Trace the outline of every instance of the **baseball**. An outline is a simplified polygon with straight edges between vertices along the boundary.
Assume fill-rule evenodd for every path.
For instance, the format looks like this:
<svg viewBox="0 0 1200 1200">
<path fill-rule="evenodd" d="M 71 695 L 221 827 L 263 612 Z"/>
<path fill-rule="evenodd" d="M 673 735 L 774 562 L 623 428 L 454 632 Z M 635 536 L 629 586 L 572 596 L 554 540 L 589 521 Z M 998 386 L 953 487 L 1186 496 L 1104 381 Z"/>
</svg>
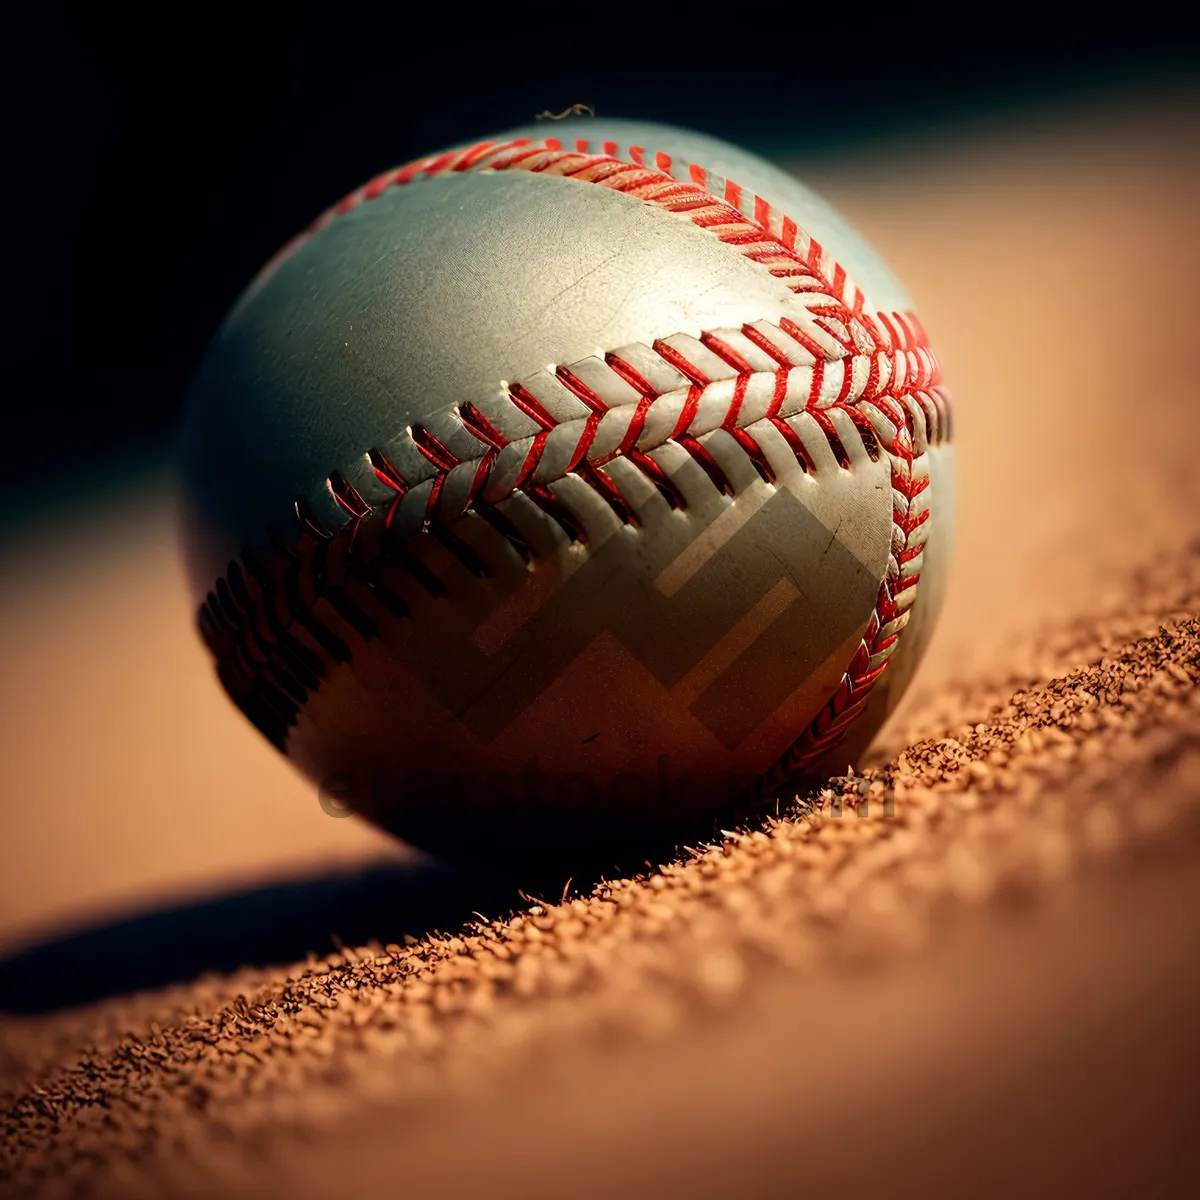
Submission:
<svg viewBox="0 0 1200 1200">
<path fill-rule="evenodd" d="M 446 151 L 381 174 L 322 215 L 263 269 L 227 316 L 193 381 L 183 439 L 186 534 L 200 627 L 225 690 L 264 736 L 328 793 L 413 844 L 453 859 L 602 847 L 701 826 L 749 795 L 776 797 L 856 761 L 907 685 L 931 635 L 946 577 L 954 502 L 950 403 L 910 297 L 866 243 L 819 197 L 776 166 L 709 137 L 661 126 L 587 118 L 547 122 Z"/>
</svg>

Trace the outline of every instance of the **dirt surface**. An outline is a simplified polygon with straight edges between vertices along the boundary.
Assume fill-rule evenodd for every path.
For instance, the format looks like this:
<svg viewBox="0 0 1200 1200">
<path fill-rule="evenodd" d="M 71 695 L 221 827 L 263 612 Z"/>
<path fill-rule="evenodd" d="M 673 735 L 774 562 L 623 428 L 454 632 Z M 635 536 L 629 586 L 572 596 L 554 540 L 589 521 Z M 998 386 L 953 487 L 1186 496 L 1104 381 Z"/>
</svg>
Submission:
<svg viewBox="0 0 1200 1200">
<path fill-rule="evenodd" d="M 840 779 L 765 825 L 592 891 L 497 902 L 446 933 L 357 945 L 281 967 L 250 966 L 54 1013 L 0 1019 L 0 1162 L 13 1192 L 34 1195 L 612 1194 L 768 1192 L 975 1194 L 1167 1194 L 1183 1188 L 1200 1027 L 1196 946 L 1200 848 L 1200 409 L 1190 371 L 1196 243 L 1194 106 L 1177 98 L 949 143 L 910 147 L 891 160 L 806 171 L 859 224 L 913 289 L 959 402 L 960 547 L 942 628 L 914 692 L 861 775 Z M 13 791 L 39 802 L 3 813 L 0 932 L 13 954 L 56 930 L 302 868 L 406 855 L 351 821 L 332 821 L 222 704 L 188 633 L 165 520 L 145 494 L 112 518 L 110 541 L 80 531 L 78 554 L 19 548 L 29 569 L 0 599 L 0 648 L 9 673 L 55 708 L 27 703 L 0 735 Z"/>
</svg>

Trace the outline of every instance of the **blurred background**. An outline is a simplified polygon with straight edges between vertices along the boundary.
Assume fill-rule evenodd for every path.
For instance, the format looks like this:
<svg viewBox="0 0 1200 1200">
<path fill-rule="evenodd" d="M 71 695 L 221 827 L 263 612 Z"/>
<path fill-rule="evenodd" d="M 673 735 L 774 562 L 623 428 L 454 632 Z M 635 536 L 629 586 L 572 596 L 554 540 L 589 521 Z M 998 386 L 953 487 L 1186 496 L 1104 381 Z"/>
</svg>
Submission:
<svg viewBox="0 0 1200 1200">
<path fill-rule="evenodd" d="M 914 293 L 960 406 L 962 484 L 959 565 L 938 643 L 917 689 L 996 661 L 1012 638 L 1087 602 L 1107 566 L 1195 532 L 1195 392 L 1179 365 L 1195 349 L 1196 47 L 1182 30 L 1042 31 L 1030 40 L 847 30 L 835 19 L 800 30 L 725 30 L 721 58 L 685 52 L 681 29 L 617 21 L 620 37 L 602 28 L 603 10 L 564 12 L 560 24 L 509 14 L 517 30 L 472 26 L 471 38 L 434 12 L 420 31 L 350 10 L 263 5 L 251 11 L 194 10 L 156 28 L 129 12 L 48 5 L 10 14 L 7 114 L 9 371 L 0 452 L 0 762 L 0 1006 L 50 1007 L 111 992 L 124 959 L 102 971 L 96 964 L 134 931 L 143 945 L 191 940 L 122 985 L 150 985 L 251 961 L 284 961 L 365 929 L 408 862 L 407 851 L 354 820 L 336 820 L 223 698 L 198 643 L 175 549 L 171 445 L 188 377 L 225 310 L 262 262 L 324 207 L 387 166 L 582 102 L 608 114 L 681 124 L 735 141 L 793 167 L 859 225 Z M 1097 518 L 1120 477 L 1121 506 Z M 1130 309 L 1157 319 L 1130 330 Z M 576 56 L 581 43 L 600 47 L 592 62 Z"/>
</svg>

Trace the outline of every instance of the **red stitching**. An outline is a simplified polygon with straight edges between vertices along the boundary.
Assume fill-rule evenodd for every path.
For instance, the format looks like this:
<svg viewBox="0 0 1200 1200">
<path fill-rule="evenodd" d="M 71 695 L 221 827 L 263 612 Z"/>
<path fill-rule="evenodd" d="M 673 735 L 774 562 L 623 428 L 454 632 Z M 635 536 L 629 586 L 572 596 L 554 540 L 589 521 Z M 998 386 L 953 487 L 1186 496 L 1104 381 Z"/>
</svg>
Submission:
<svg viewBox="0 0 1200 1200">
<path fill-rule="evenodd" d="M 503 449 L 507 443 L 507 439 L 487 419 L 475 406 L 468 402 L 459 406 L 458 416 L 463 425 L 474 437 L 498 451 Z"/>
<path fill-rule="evenodd" d="M 805 348 L 814 358 L 819 365 L 825 361 L 825 352 L 813 339 L 788 318 L 782 318 L 779 323 L 780 327 Z"/>
<path fill-rule="evenodd" d="M 440 472 L 447 472 L 459 464 L 460 460 L 453 454 L 429 431 L 418 425 L 413 425 L 410 435 L 415 446 L 427 457 Z"/>
<path fill-rule="evenodd" d="M 573 373 L 566 366 L 556 366 L 556 376 L 560 382 L 589 408 L 595 415 L 602 415 L 607 409 L 602 400 Z"/>
<path fill-rule="evenodd" d="M 585 529 L 566 506 L 545 486 L 535 485 L 524 488 L 525 492 L 540 508 L 566 531 L 571 541 L 586 545 L 588 541 Z"/>
<path fill-rule="evenodd" d="M 782 216 L 779 236 L 768 228 L 772 210 L 761 197 L 754 197 L 754 219 L 742 213 L 743 191 L 734 181 L 726 181 L 723 198 L 708 192 L 708 176 L 704 169 L 689 165 L 687 181 L 672 178 L 670 157 L 658 154 L 654 166 L 647 166 L 642 148 L 627 147 L 628 161 L 619 160 L 615 143 L 605 143 L 599 156 L 563 149 L 556 139 L 547 139 L 541 148 L 522 138 L 501 145 L 485 142 L 412 163 L 388 176 L 383 174 L 326 211 L 286 251 L 290 252 L 337 216 L 368 200 L 375 199 L 391 186 L 404 186 L 448 171 L 525 169 L 538 174 L 559 169 L 568 177 L 627 193 L 638 193 L 645 202 L 677 212 L 688 213 L 692 221 L 734 248 L 743 248 L 747 256 L 781 279 L 801 287 L 805 281 L 820 277 L 821 246 L 810 239 L 807 255 L 795 251 L 798 230 L 793 220 Z M 836 264 L 831 279 L 821 281 L 840 302 L 847 284 L 845 272 Z M 861 306 L 861 292 L 854 288 L 856 306 Z M 856 319 L 856 309 L 846 309 L 848 318 Z"/>
<path fill-rule="evenodd" d="M 704 471 L 718 491 L 731 498 L 735 493 L 732 483 L 711 453 L 694 437 L 685 433 L 677 436 L 675 440 Z"/>
<path fill-rule="evenodd" d="M 429 495 L 426 504 L 422 527 L 427 530 L 435 520 L 441 496 L 446 480 L 446 474 L 440 473 L 433 478 Z"/>
<path fill-rule="evenodd" d="M 514 492 L 520 490 L 536 469 L 549 435 L 545 430 L 535 437 L 513 487 Z"/>
<path fill-rule="evenodd" d="M 585 428 L 574 453 L 565 470 L 564 474 L 569 474 L 577 469 L 580 463 L 585 460 L 597 433 L 601 419 L 601 414 L 594 413 L 588 418 Z"/>
<path fill-rule="evenodd" d="M 758 348 L 771 357 L 785 369 L 791 365 L 783 352 L 755 327 L 747 323 L 742 328 L 741 333 Z"/>
<path fill-rule="evenodd" d="M 355 519 L 361 518 L 369 513 L 370 507 L 353 486 L 337 472 L 332 472 L 328 478 L 331 492 L 339 505 Z"/>
<path fill-rule="evenodd" d="M 463 512 L 473 506 L 477 498 L 482 492 L 487 482 L 499 452 L 494 450 L 479 461 L 473 477 L 468 497 L 464 505 Z"/>
<path fill-rule="evenodd" d="M 735 381 L 733 394 L 725 417 L 722 423 L 722 428 L 730 432 L 737 428 L 737 421 L 743 405 L 749 380 L 749 374 L 739 374 Z"/>
<path fill-rule="evenodd" d="M 750 459 L 758 474 L 767 483 L 772 485 L 775 481 L 775 473 L 766 458 L 761 448 L 746 430 L 735 428 L 726 429 L 739 444 Z"/>
<path fill-rule="evenodd" d="M 814 360 L 807 411 L 823 430 L 841 466 L 850 461 L 828 412 L 834 407 L 850 416 L 870 457 L 888 453 L 896 502 L 892 520 L 901 548 L 891 559 L 865 633 L 836 690 L 795 744 L 763 778 L 768 787 L 805 773 L 839 742 L 887 666 L 920 573 L 903 574 L 924 549 L 908 543 L 930 516 L 918 503 L 929 479 L 913 477 L 915 410 L 922 412 L 929 443 L 950 439 L 953 413 L 919 322 L 913 315 L 867 311 L 863 294 L 836 262 L 824 273 L 825 250 L 760 197 L 752 197 L 753 219 L 741 211 L 746 200 L 738 184 L 725 180 L 723 198 L 711 194 L 706 169 L 688 163 L 686 180 L 673 179 L 671 158 L 659 152 L 649 168 L 642 147 L 630 146 L 623 162 L 616 143 L 604 142 L 601 155 L 587 154 L 583 139 L 569 152 L 554 138 L 538 146 L 526 138 L 499 145 L 483 142 L 383 173 L 333 207 L 275 257 L 272 268 L 334 218 L 388 191 L 446 171 L 519 169 L 562 176 L 632 195 L 687 218 L 800 293 L 820 290 L 835 301 L 808 305 L 815 325 L 846 352 L 838 396 L 821 406 L 828 355 L 816 339 L 787 317 L 777 326 Z M 300 500 L 301 539 L 281 553 L 278 568 L 230 566 L 229 580 L 239 580 L 239 594 L 223 579 L 201 608 L 198 625 L 221 664 L 221 676 L 239 704 L 281 746 L 307 689 L 317 685 L 325 665 L 289 633 L 288 624 L 295 620 L 335 662 L 349 656 L 349 648 L 310 611 L 320 593 L 360 635 L 370 634 L 370 619 L 326 579 L 328 551 L 338 541 Z M 512 403 L 539 426 L 511 489 L 523 491 L 578 541 L 587 533 L 546 485 L 532 483 L 555 420 L 540 401 L 519 382 L 508 389 Z M 587 456 L 608 406 L 571 371 L 559 366 L 555 376 L 591 413 L 567 470 L 588 482 L 625 523 L 636 524 L 636 516 L 608 474 Z M 486 449 L 477 462 L 466 505 L 498 529 L 528 562 L 531 552 L 509 520 L 480 497 L 507 439 L 476 407 L 465 403 L 456 411 L 464 429 Z M 722 492 L 733 495 L 732 484 L 710 452 L 689 431 L 710 378 L 673 346 L 659 340 L 652 349 L 691 384 L 671 436 Z M 606 363 L 640 398 L 620 445 L 602 461 L 625 455 L 651 479 L 669 501 L 683 499 L 660 465 L 637 447 L 651 405 L 660 395 L 630 363 L 609 352 Z M 463 462 L 426 428 L 411 429 L 412 443 L 435 468 L 422 524 L 477 574 L 486 568 L 439 516 L 440 498 L 449 472 Z M 759 445 L 737 422 L 752 372 L 749 362 L 716 333 L 704 333 L 700 343 L 736 371 L 733 398 L 722 426 L 740 445 L 763 478 L 774 478 Z M 779 415 L 793 361 L 761 331 L 748 324 L 739 332 L 780 366 L 765 419 L 780 433 L 805 471 L 816 469 L 798 433 Z M 409 485 L 379 450 L 367 454 L 375 476 L 396 495 L 383 506 L 385 530 L 390 530 Z M 334 499 L 352 518 L 347 550 L 370 505 L 336 472 L 327 480 Z M 434 595 L 446 587 L 389 536 L 382 549 Z M 849 403 L 855 357 L 869 353 L 868 379 L 856 403 Z M 896 432 L 883 439 L 860 405 L 868 400 Z"/>
<path fill-rule="evenodd" d="M 703 391 L 703 387 L 693 384 L 689 389 L 678 420 L 671 435 L 672 439 L 678 440 L 684 435 L 696 416 Z"/>
<path fill-rule="evenodd" d="M 700 340 L 703 345 L 740 373 L 747 374 L 751 373 L 752 369 L 746 359 L 715 334 L 707 333 L 702 334 Z"/>
<path fill-rule="evenodd" d="M 544 430 L 551 430 L 557 423 L 553 417 L 546 410 L 537 398 L 519 383 L 514 383 L 509 385 L 508 391 L 515 405 L 523 412 L 532 419 Z"/>
<path fill-rule="evenodd" d="M 808 405 L 810 409 L 816 408 L 819 403 L 823 388 L 825 369 L 825 362 L 824 358 L 818 358 L 813 367 Z"/>
<path fill-rule="evenodd" d="M 368 459 L 378 479 L 387 486 L 403 495 L 407 490 L 407 486 L 399 473 L 383 454 L 378 449 L 372 449 L 367 452 Z"/>
<path fill-rule="evenodd" d="M 794 429 L 784 420 L 774 417 L 770 417 L 771 422 L 774 427 L 784 438 L 792 452 L 806 473 L 815 473 L 815 465 L 801 439 Z"/>
<path fill-rule="evenodd" d="M 632 449 L 627 456 L 653 483 L 672 509 L 681 510 L 687 509 L 686 502 L 678 488 L 658 463 L 643 451 Z"/>
<path fill-rule="evenodd" d="M 655 398 L 656 394 L 647 380 L 643 377 L 630 365 L 610 351 L 605 356 L 606 365 L 610 367 L 627 383 L 644 397 Z"/>
<path fill-rule="evenodd" d="M 833 423 L 829 417 L 827 411 L 812 406 L 809 410 L 810 415 L 820 427 L 825 435 L 831 451 L 840 468 L 849 470 L 850 464 L 850 459 Z"/>
<path fill-rule="evenodd" d="M 661 339 L 653 343 L 653 350 L 693 384 L 702 387 L 708 385 L 711 381 L 697 366 L 689 361 L 676 349 Z"/>
<path fill-rule="evenodd" d="M 639 524 L 636 515 L 609 475 L 603 471 L 598 466 L 585 460 L 577 467 L 577 473 L 606 501 L 623 524 L 635 527 Z"/>
<path fill-rule="evenodd" d="M 872 461 L 877 461 L 881 451 L 869 418 L 858 408 L 851 406 L 847 406 L 842 409 L 855 424 L 866 451 Z"/>
</svg>

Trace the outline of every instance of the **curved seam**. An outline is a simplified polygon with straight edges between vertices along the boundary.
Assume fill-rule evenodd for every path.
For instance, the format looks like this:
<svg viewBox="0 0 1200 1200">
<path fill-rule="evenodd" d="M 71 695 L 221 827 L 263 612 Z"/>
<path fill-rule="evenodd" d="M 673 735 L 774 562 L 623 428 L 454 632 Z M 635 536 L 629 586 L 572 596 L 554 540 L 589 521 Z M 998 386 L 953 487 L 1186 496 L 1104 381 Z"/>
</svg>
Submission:
<svg viewBox="0 0 1200 1200">
<path fill-rule="evenodd" d="M 482 143 L 416 162 L 377 177 L 326 212 L 264 268 L 261 278 L 338 216 L 396 187 L 448 171 L 523 169 L 605 186 L 682 215 L 765 268 L 802 299 L 808 320 L 748 323 L 740 329 L 673 337 L 608 353 L 603 362 L 637 398 L 611 407 L 578 365 L 556 368 L 550 390 L 547 377 L 506 385 L 507 410 L 462 403 L 406 430 L 421 479 L 408 478 L 379 450 L 365 453 L 376 479 L 392 493 L 382 505 L 370 502 L 338 471 L 324 480 L 324 494 L 343 527 L 331 533 L 304 498 L 295 505 L 302 537 L 281 552 L 286 581 L 256 607 L 246 586 L 248 577 L 262 587 L 272 576 L 243 555 L 247 569 L 234 562 L 201 607 L 199 622 L 230 694 L 281 749 L 303 701 L 324 673 L 323 665 L 289 634 L 288 613 L 335 662 L 350 658 L 349 646 L 310 611 L 320 596 L 363 638 L 378 634 L 373 621 L 334 588 L 324 587 L 330 549 L 345 541 L 352 552 L 362 518 L 385 509 L 389 531 L 399 515 L 401 537 L 434 532 L 469 569 L 481 568 L 447 524 L 471 510 L 487 514 L 519 553 L 529 554 L 493 506 L 522 490 L 571 536 L 579 534 L 547 485 L 575 472 L 586 480 L 628 521 L 629 511 L 602 465 L 616 457 L 629 458 L 671 499 L 646 452 L 673 440 L 700 462 L 701 439 L 724 428 L 762 473 L 748 426 L 765 419 L 782 432 L 802 466 L 812 467 L 787 417 L 808 411 L 835 447 L 841 443 L 828 413 L 841 411 L 888 453 L 893 493 L 892 551 L 865 634 L 834 693 L 785 755 L 762 778 L 770 788 L 804 774 L 841 741 L 887 667 L 916 596 L 929 511 L 919 500 L 930 482 L 924 456 L 927 444 L 949 438 L 949 403 L 922 328 L 912 314 L 876 312 L 836 262 L 831 267 L 822 247 L 764 201 L 692 164 L 685 183 L 670 176 L 671 158 L 660 153 L 648 169 L 641 147 L 629 147 L 630 163 L 617 159 L 615 143 L 605 143 L 603 155 L 590 154 L 582 141 L 568 152 L 554 139 L 505 143 Z M 668 433 L 645 431 L 657 408 L 679 402 L 680 414 Z M 754 380 L 771 378 L 771 399 L 763 413 L 745 403 Z M 265 698 L 275 717 L 247 704 L 264 674 L 276 677 Z M 381 604 L 397 615 L 408 615 L 400 598 L 363 579 Z M 719 420 L 703 404 L 724 386 L 732 392 Z M 792 375 L 806 370 L 804 403 L 796 406 Z M 260 624 L 273 634 L 274 656 L 251 631 Z M 463 434 L 476 449 L 473 458 L 448 445 Z M 704 190 L 718 180 L 723 200 Z"/>
</svg>

